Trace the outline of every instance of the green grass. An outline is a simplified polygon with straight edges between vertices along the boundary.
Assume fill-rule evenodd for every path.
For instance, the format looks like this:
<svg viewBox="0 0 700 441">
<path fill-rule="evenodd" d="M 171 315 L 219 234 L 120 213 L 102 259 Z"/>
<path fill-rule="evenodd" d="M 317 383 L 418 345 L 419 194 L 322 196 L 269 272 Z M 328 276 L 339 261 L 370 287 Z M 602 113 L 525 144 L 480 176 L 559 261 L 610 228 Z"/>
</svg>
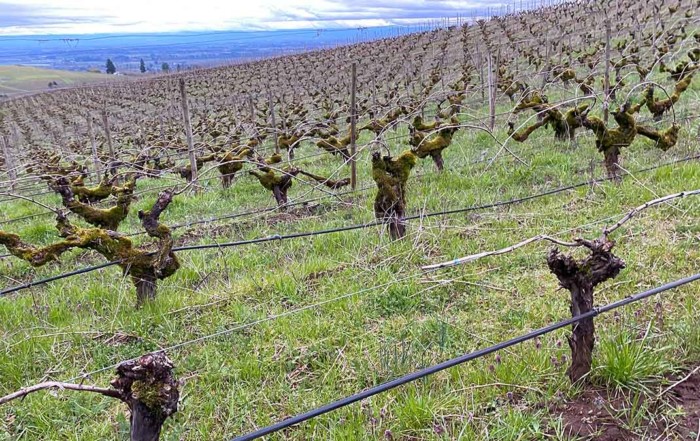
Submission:
<svg viewBox="0 0 700 441">
<path fill-rule="evenodd" d="M 56 81 L 60 87 L 78 86 L 86 84 L 96 83 L 100 83 L 117 80 L 117 78 L 111 75 L 96 73 L 69 71 L 39 68 L 27 66 L 8 65 L 0 67 L 0 95 L 10 96 L 32 92 L 44 91 L 49 89 L 48 84 L 50 82 Z"/>
<path fill-rule="evenodd" d="M 137 311 L 132 284 L 115 267 L 33 288 L 0 300 L 0 395 L 47 378 L 66 380 L 140 354 L 236 327 L 241 329 L 169 352 L 183 381 L 180 412 L 166 424 L 164 440 L 225 439 L 277 421 L 417 369 L 513 337 L 568 316 L 568 294 L 561 291 L 546 266 L 547 245 L 540 244 L 438 273 L 421 273 L 418 266 L 503 247 L 539 233 L 595 238 L 604 227 L 633 207 L 661 195 L 699 187 L 700 163 L 689 162 L 626 178 L 620 185 L 605 183 L 510 206 L 411 222 L 407 239 L 392 243 L 380 227 L 278 242 L 180 254 L 184 268 L 160 284 L 156 301 Z M 544 412 L 541 404 L 578 394 L 565 377 L 567 350 L 564 330 L 456 368 L 321 417 L 269 439 L 382 439 L 482 439 L 516 440 L 565 439 L 560 421 Z M 505 156 L 488 168 L 485 163 L 471 164 L 485 149 L 492 156 L 498 148 L 482 134 L 461 130 L 445 155 L 447 170 L 437 174 L 429 161 L 422 161 L 415 172 L 423 177 L 409 180 L 409 212 L 433 211 L 506 200 L 590 179 L 589 162 L 601 159 L 589 134 L 583 135 L 577 148 L 553 141 L 551 132 L 541 131 L 524 144 L 512 146 L 530 164 L 528 168 Z M 697 287 L 692 284 L 619 311 L 620 318 L 609 315 L 596 318 L 598 337 L 593 377 L 599 384 L 646 393 L 656 378 L 699 358 Z M 647 210 L 615 234 L 615 253 L 628 263 L 618 278 L 597 288 L 596 301 L 601 305 L 698 271 L 697 220 L 698 199 L 689 198 Z M 38 393 L 0 409 L 0 440 L 125 440 L 128 427 L 125 406 L 90 394 Z M 176 230 L 177 243 L 211 243 L 330 228 L 372 220 L 373 190 L 344 199 L 324 198 L 312 209 L 296 208 L 286 215 L 272 213 Z M 248 176 L 240 176 L 230 190 L 224 192 L 214 180 L 202 195 L 178 197 L 162 218 L 172 224 L 272 205 L 272 196 Z M 63 257 L 60 264 L 34 269 L 13 259 L 0 260 L 0 284 L 5 287 L 104 261 L 91 253 L 77 251 Z M 698 152 L 688 141 L 664 154 L 639 141 L 623 153 L 626 169 L 634 170 Z M 55 241 L 49 217 L 2 226 L 40 244 Z M 2 203 L 1 220 L 42 210 L 24 202 Z M 341 162 L 324 156 L 307 160 L 305 168 L 330 175 Z M 325 195 L 297 182 L 290 192 L 291 199 Z M 361 184 L 370 182 L 367 151 L 358 166 Z M 156 193 L 141 196 L 131 213 L 151 205 Z M 87 381 L 106 386 L 113 373 L 96 374 Z M 172 180 L 139 181 L 139 190 L 164 185 Z M 134 214 L 120 230 L 140 231 Z M 58 206 L 59 198 L 48 194 L 38 199 Z M 654 306 L 659 301 L 665 325 L 661 328 Z M 122 342 L 111 338 L 116 332 L 135 337 Z M 315 152 L 314 146 L 305 146 L 298 157 Z M 637 337 L 652 324 L 647 339 Z M 683 133 L 687 141 L 693 126 L 686 126 Z M 252 326 L 244 324 L 284 315 Z M 393 144 L 393 153 L 406 146 Z"/>
</svg>

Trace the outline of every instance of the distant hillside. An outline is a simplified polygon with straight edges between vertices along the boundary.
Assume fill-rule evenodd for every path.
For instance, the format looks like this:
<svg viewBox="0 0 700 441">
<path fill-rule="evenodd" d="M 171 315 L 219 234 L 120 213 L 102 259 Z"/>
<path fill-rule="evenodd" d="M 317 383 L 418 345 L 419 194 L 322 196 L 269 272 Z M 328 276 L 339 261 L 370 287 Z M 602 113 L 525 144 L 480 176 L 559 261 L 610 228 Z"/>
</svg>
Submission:
<svg viewBox="0 0 700 441">
<path fill-rule="evenodd" d="M 118 78 L 110 75 L 97 73 L 79 72 L 46 69 L 23 66 L 0 66 L 0 98 L 13 96 L 25 93 L 49 90 L 49 83 L 53 82 L 57 83 L 57 88 L 69 86 L 77 86 L 82 84 L 97 83 L 116 80 Z"/>
<path fill-rule="evenodd" d="M 247 60 L 337 46 L 343 44 L 372 40 L 408 33 L 412 30 L 407 26 L 385 26 L 365 29 L 313 29 L 266 31 L 225 31 L 200 33 L 190 32 L 136 34 L 43 35 L 25 36 L 3 36 L 0 40 L 0 65 L 19 65 L 81 71 L 93 66 L 103 66 L 107 58 L 111 58 L 120 72 L 138 72 L 142 58 L 149 72 L 160 72 L 162 63 L 167 62 L 172 69 L 225 65 L 236 61 Z M 413 26 L 415 31 L 425 27 Z"/>
</svg>

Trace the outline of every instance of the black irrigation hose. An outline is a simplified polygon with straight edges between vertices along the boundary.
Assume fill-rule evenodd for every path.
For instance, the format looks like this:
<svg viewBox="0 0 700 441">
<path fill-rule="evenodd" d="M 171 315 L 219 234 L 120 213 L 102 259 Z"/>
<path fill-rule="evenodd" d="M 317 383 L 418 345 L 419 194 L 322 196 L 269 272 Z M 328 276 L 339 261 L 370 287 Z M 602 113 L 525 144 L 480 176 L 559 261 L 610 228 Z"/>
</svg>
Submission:
<svg viewBox="0 0 700 441">
<path fill-rule="evenodd" d="M 246 245 L 321 235 L 367 228 L 382 225 L 383 221 L 373 221 L 367 223 L 351 225 L 342 227 L 283 235 L 277 234 L 260 238 L 215 244 L 206 244 L 176 247 L 171 250 L 175 252 L 227 248 Z M 586 186 L 611 180 L 613 178 L 605 177 L 557 188 L 540 193 L 519 198 L 482 205 L 472 206 L 457 209 L 407 216 L 403 220 L 412 220 L 482 210 L 496 207 L 516 204 Z M 66 278 L 100 269 L 120 263 L 120 261 L 113 261 L 102 264 L 28 283 L 20 285 L 0 291 L 0 297 L 35 286 Z M 658 169 L 665 166 L 700 158 L 700 154 L 655 166 L 648 167 L 634 172 L 638 173 Z"/>
<path fill-rule="evenodd" d="M 7 294 L 21 290 L 31 288 L 35 286 L 46 284 L 54 281 L 79 275 L 115 265 L 119 263 L 119 261 L 112 261 L 101 264 L 84 268 L 67 273 L 65 273 L 39 280 L 35 282 L 31 282 L 11 288 L 5 291 L 0 292 L 0 297 L 4 296 Z"/>
<path fill-rule="evenodd" d="M 140 169 L 136 167 L 131 167 L 130 170 L 134 172 L 142 172 L 145 170 L 153 173 L 148 173 L 148 177 L 154 178 L 156 177 L 160 178 L 167 174 L 174 176 L 178 176 L 175 169 L 170 169 L 154 171 L 144 169 Z M 294 158 L 287 162 L 291 163 L 295 161 L 299 162 L 304 160 L 316 158 L 325 155 L 332 155 L 333 153 L 326 151 L 322 151 Z M 165 185 L 163 186 L 158 186 L 141 190 L 134 193 L 136 195 L 148 194 L 162 189 L 171 187 L 174 185 Z M 198 179 L 198 183 L 217 180 L 223 177 L 236 175 L 239 172 L 233 172 L 235 173 L 222 174 L 201 179 Z M 50 189 L 28 194 L 23 194 L 20 192 L 14 192 L 27 197 L 34 197 L 56 193 Z M 0 203 L 9 202 L 13 201 L 16 198 L 7 197 L 0 199 Z M 51 214 L 51 212 L 43 213 L 44 214 Z M 40 185 L 44 182 L 37 182 Z M 164 173 L 155 173 L 157 172 L 166 172 Z M 5 223 L 10 222 L 7 219 Z M 243 161 L 247 163 L 251 161 Z M 61 175 L 53 175 L 57 177 Z M 37 189 L 32 190 L 36 191 Z"/>
<path fill-rule="evenodd" d="M 0 221 L 0 225 L 8 224 L 32 218 L 53 215 L 52 210 L 43 212 Z M 133 194 L 136 196 L 151 193 L 159 190 L 173 187 L 173 184 L 144 189 Z M 233 218 L 249 214 L 257 214 L 257 212 L 251 211 L 242 213 L 225 215 L 220 218 L 213 218 L 213 221 L 223 219 Z M 223 174 L 199 180 L 198 182 L 206 182 L 228 176 L 235 176 L 238 172 Z M 209 222 L 208 220 L 202 220 L 187 224 L 182 224 L 170 228 L 175 228 Z M 292 203 L 285 206 L 292 206 L 314 201 L 316 199 L 311 199 Z M 320 156 L 325 153 L 311 155 L 299 158 L 299 160 Z M 31 195 L 29 197 L 45 194 L 56 194 L 52 190 L 47 192 Z M 0 203 L 15 200 L 14 198 L 0 200 Z M 139 233 L 125 234 L 128 236 L 132 236 L 146 233 Z M 270 209 L 262 209 L 260 212 L 268 211 Z M 0 259 L 8 256 L 0 255 Z M 339 196 L 348 192 L 336 194 Z"/>
<path fill-rule="evenodd" d="M 407 216 L 403 220 L 408 220 L 453 214 L 510 205 L 535 199 L 590 185 L 601 183 L 614 179 L 609 177 L 593 179 L 588 181 L 557 188 L 533 195 L 526 196 L 518 199 L 497 202 L 490 204 L 484 205 L 430 213 Z M 640 169 L 630 173 L 631 175 L 655 170 L 665 166 L 690 161 L 696 159 L 700 159 L 700 154 L 694 156 L 685 158 L 658 165 Z"/>
<path fill-rule="evenodd" d="M 447 369 L 485 356 L 498 351 L 524 342 L 565 327 L 585 319 L 593 318 L 599 315 L 695 281 L 700 279 L 700 273 L 677 280 L 606 305 L 595 308 L 584 314 L 557 322 L 503 342 L 487 347 L 412 373 L 317 408 L 247 434 L 233 439 L 230 441 L 248 441 L 260 438 L 290 427 L 362 400 L 434 374 Z"/>
</svg>

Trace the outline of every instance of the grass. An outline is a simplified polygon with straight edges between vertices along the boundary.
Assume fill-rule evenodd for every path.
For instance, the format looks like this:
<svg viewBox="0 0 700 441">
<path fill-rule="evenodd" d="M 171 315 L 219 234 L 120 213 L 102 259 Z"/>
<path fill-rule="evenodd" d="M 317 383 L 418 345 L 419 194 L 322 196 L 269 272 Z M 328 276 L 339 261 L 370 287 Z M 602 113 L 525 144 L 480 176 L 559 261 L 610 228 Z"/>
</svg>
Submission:
<svg viewBox="0 0 700 441">
<path fill-rule="evenodd" d="M 36 92 L 48 90 L 48 83 L 56 81 L 59 87 L 79 86 L 85 84 L 102 83 L 110 81 L 114 81 L 116 77 L 110 75 L 97 73 L 81 72 L 58 70 L 14 65 L 6 66 L 0 66 L 0 95 L 10 96 L 32 92 Z"/>
<path fill-rule="evenodd" d="M 610 388 L 618 388 L 632 390 L 637 392 L 648 391 L 647 382 L 658 382 L 665 374 L 669 374 L 673 369 L 673 365 L 666 354 L 672 348 L 666 347 L 660 347 L 649 340 L 654 337 L 649 334 L 652 322 L 650 322 L 647 330 L 640 336 L 634 336 L 630 330 L 622 329 L 610 336 L 604 336 L 598 347 L 598 365 L 594 371 L 594 377 L 604 385 Z"/>
<path fill-rule="evenodd" d="M 134 289 L 115 267 L 0 298 L 0 395 L 47 378 L 66 380 L 150 351 L 234 328 L 238 330 L 169 352 L 183 381 L 180 412 L 166 424 L 164 440 L 227 439 L 431 364 L 507 339 L 568 316 L 568 297 L 545 267 L 546 245 L 539 244 L 502 256 L 439 272 L 421 273 L 418 266 L 506 246 L 541 232 L 565 237 L 597 237 L 604 226 L 635 206 L 655 197 L 698 187 L 700 163 L 688 162 L 627 178 L 619 185 L 604 183 L 515 205 L 411 222 L 407 239 L 392 243 L 380 227 L 278 242 L 181 254 L 183 269 L 160 284 L 156 302 L 136 311 Z M 507 440 L 566 439 L 562 423 L 542 409 L 542 404 L 577 395 L 566 379 L 567 331 L 560 331 L 459 367 L 320 417 L 269 439 L 492 439 Z M 590 135 L 582 133 L 578 148 L 554 141 L 550 132 L 537 132 L 527 143 L 513 147 L 530 164 L 528 168 L 505 156 L 490 166 L 473 162 L 484 150 L 493 155 L 498 148 L 484 135 L 462 130 L 445 154 L 447 171 L 437 174 L 430 162 L 422 160 L 409 184 L 409 212 L 434 211 L 510 199 L 590 179 L 590 160 L 601 161 Z M 699 358 L 697 287 L 692 284 L 596 320 L 598 337 L 593 378 L 601 384 L 641 393 L 653 387 L 650 381 Z M 601 305 L 698 271 L 696 199 L 689 198 L 648 210 L 615 234 L 616 253 L 628 263 L 618 278 L 597 288 L 596 301 Z M 125 439 L 128 428 L 125 406 L 98 396 L 61 392 L 36 394 L 0 409 L 0 440 Z M 372 220 L 372 190 L 339 200 L 330 197 L 285 215 L 271 213 L 176 230 L 177 243 L 211 243 L 330 228 Z M 202 195 L 178 197 L 163 217 L 171 224 L 272 205 L 272 196 L 248 176 L 241 176 L 227 192 L 214 180 Z M 63 257 L 61 264 L 35 269 L 13 259 L 0 259 L 0 284 L 8 286 L 101 262 L 101 257 L 77 251 Z M 665 154 L 640 141 L 624 152 L 625 168 L 632 170 L 697 153 L 689 141 L 693 127 L 686 125 L 680 145 Z M 40 244 L 53 240 L 49 217 L 2 226 Z M 0 220 L 42 211 L 26 202 L 3 203 Z M 331 175 L 340 162 L 323 156 L 307 160 L 304 168 Z M 296 182 L 289 195 L 293 199 L 326 195 Z M 360 183 L 370 183 L 367 151 L 358 165 Z M 88 381 L 105 386 L 113 373 L 109 371 L 92 376 Z M 150 206 L 156 195 L 144 194 L 131 212 Z M 164 185 L 163 180 L 140 181 L 139 190 Z M 121 230 L 140 231 L 133 214 Z M 662 329 L 654 306 L 658 301 L 666 324 Z M 48 194 L 39 200 L 58 206 L 58 198 Z M 315 152 L 314 146 L 305 146 L 298 156 Z M 135 338 L 114 339 L 118 332 Z M 393 152 L 406 148 L 396 143 Z M 649 329 L 645 339 L 637 333 Z"/>
</svg>

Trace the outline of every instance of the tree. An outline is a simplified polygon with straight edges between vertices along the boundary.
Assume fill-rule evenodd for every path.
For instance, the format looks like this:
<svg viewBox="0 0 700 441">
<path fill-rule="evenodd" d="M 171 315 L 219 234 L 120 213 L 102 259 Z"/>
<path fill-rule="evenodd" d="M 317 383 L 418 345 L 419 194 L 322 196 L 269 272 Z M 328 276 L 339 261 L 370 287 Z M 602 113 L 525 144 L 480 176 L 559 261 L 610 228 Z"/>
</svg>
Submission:
<svg viewBox="0 0 700 441">
<path fill-rule="evenodd" d="M 139 69 L 141 73 L 145 73 L 146 71 L 146 67 L 143 59 L 140 59 L 140 64 Z"/>
<path fill-rule="evenodd" d="M 116 68 L 114 64 L 111 59 L 107 59 L 106 64 L 106 73 L 110 74 L 114 74 L 116 72 Z"/>
<path fill-rule="evenodd" d="M 162 71 L 166 73 L 169 72 L 170 68 L 168 63 L 167 62 L 163 62 L 161 68 Z"/>
</svg>

